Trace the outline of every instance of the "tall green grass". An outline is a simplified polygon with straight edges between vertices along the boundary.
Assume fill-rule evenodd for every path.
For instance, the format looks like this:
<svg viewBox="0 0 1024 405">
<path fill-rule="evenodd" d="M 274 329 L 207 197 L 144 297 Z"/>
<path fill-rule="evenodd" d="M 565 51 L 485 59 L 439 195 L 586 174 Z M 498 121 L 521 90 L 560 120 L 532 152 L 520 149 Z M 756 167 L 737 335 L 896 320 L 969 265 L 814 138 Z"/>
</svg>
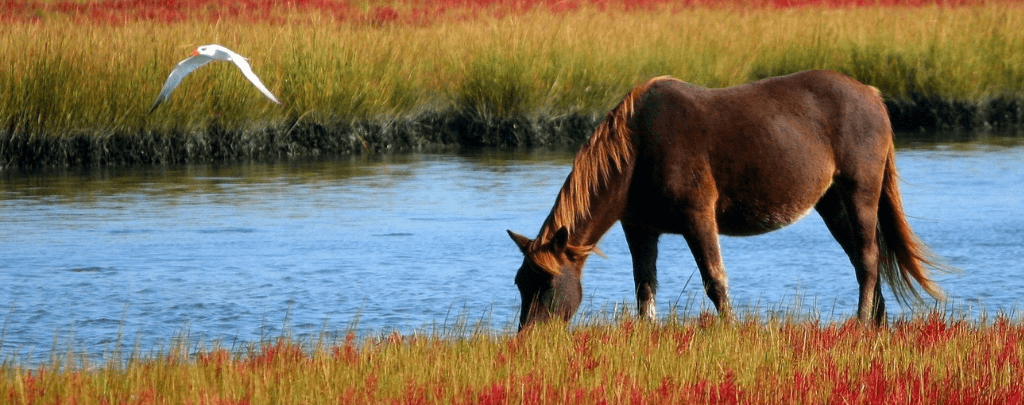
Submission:
<svg viewBox="0 0 1024 405">
<path fill-rule="evenodd" d="M 913 107 L 925 100 L 965 106 L 973 127 L 1008 121 L 1014 125 L 1024 121 L 1019 110 L 1024 83 L 1024 7 L 1013 3 L 996 2 L 964 7 L 794 8 L 707 8 L 601 9 L 591 6 L 557 13 L 543 8 L 502 17 L 484 13 L 472 18 L 441 18 L 428 24 L 373 24 L 320 17 L 314 12 L 283 9 L 284 22 L 251 20 L 190 20 L 168 23 L 130 21 L 117 25 L 83 22 L 73 23 L 59 14 L 41 22 L 14 22 L 0 26 L 0 145 L 0 167 L 12 165 L 152 161 L 310 154 L 458 142 L 473 128 L 462 121 L 480 120 L 530 125 L 551 117 L 583 117 L 579 136 L 632 86 L 653 76 L 667 74 L 704 86 L 720 87 L 811 68 L 835 69 L 880 88 L 892 103 Z M 197 45 L 219 42 L 248 57 L 255 71 L 285 105 L 270 104 L 229 63 L 213 63 L 189 76 L 166 103 L 150 115 L 146 114 L 169 71 Z M 388 130 L 410 132 L 414 139 L 379 138 Z M 998 113 L 984 115 L 994 99 L 1001 102 Z M 511 144 L 524 140 L 502 138 L 492 142 Z"/>
<path fill-rule="evenodd" d="M 305 340 L 283 337 L 232 349 L 180 340 L 164 352 L 111 359 L 102 365 L 75 360 L 74 352 L 32 369 L 7 360 L 0 367 L 0 397 L 8 403 L 144 404 L 183 403 L 235 404 L 252 403 L 471 404 L 618 403 L 880 403 L 895 404 L 940 403 L 1003 404 L 1024 402 L 1024 327 L 1019 319 L 1000 316 L 972 321 L 936 312 L 898 321 L 886 328 L 863 327 L 854 322 L 826 323 L 789 316 L 766 318 L 749 314 L 729 323 L 707 312 L 695 317 L 670 317 L 655 325 L 626 318 L 593 319 L 571 328 L 553 322 L 513 336 L 467 325 L 407 335 L 395 333 L 359 340 L 352 332 L 337 340 Z"/>
</svg>

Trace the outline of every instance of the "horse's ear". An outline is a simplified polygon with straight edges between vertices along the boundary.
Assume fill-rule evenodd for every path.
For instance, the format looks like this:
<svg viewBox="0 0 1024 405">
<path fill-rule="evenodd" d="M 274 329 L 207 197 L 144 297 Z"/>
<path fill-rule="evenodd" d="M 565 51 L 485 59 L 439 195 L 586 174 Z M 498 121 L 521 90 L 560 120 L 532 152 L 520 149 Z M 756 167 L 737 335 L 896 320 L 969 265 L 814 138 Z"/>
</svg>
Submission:
<svg viewBox="0 0 1024 405">
<path fill-rule="evenodd" d="M 506 230 L 512 239 L 517 245 L 524 255 L 527 253 L 527 249 L 531 242 L 530 239 L 522 235 L 516 233 L 510 230 Z"/>
<path fill-rule="evenodd" d="M 565 252 L 568 246 L 569 232 L 567 228 L 563 226 L 558 229 L 555 233 L 551 240 L 552 249 L 556 252 Z"/>
</svg>

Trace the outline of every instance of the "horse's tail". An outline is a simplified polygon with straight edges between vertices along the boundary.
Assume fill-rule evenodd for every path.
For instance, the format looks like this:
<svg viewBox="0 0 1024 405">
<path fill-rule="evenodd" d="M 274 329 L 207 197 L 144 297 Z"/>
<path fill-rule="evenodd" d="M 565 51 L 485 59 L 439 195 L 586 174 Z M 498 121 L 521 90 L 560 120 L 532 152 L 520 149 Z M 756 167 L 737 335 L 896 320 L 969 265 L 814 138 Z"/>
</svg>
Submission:
<svg viewBox="0 0 1024 405">
<path fill-rule="evenodd" d="M 877 229 L 879 252 L 878 271 L 890 286 L 897 300 L 905 302 L 910 298 L 919 304 L 924 301 L 912 283 L 912 279 L 934 298 L 938 300 L 944 299 L 944 294 L 939 286 L 929 278 L 928 268 L 947 270 L 952 268 L 940 264 L 936 256 L 930 252 L 914 233 L 905 219 L 898 184 L 898 177 L 895 164 L 895 148 L 890 146 L 885 166 L 881 195 L 878 208 L 878 225 Z"/>
</svg>

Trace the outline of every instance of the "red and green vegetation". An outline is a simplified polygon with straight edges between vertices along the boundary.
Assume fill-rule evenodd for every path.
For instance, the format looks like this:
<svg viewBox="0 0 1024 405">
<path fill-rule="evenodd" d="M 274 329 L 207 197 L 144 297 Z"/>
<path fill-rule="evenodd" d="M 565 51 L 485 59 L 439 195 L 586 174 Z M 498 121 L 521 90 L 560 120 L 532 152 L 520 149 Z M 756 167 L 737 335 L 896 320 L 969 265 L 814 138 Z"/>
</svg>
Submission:
<svg viewBox="0 0 1024 405">
<path fill-rule="evenodd" d="M 176 404 L 353 403 L 368 404 L 667 404 L 696 403 L 879 404 L 1024 404 L 1024 323 L 1002 316 L 986 321 L 967 321 L 934 313 L 900 321 L 884 328 L 862 327 L 852 321 L 843 323 L 751 318 L 726 323 L 707 313 L 695 318 L 670 318 L 656 325 L 624 319 L 567 327 L 556 324 L 543 325 L 516 336 L 480 331 L 469 334 L 454 333 L 396 334 L 359 341 L 351 334 L 339 342 L 306 344 L 287 338 L 234 351 L 215 347 L 189 352 L 189 345 L 180 345 L 166 353 L 112 360 L 97 367 L 79 361 L 55 359 L 43 367 L 29 369 L 7 360 L 0 369 L 0 402 L 16 404 Z"/>
<path fill-rule="evenodd" d="M 720 87 L 811 68 L 837 69 L 883 90 L 895 114 L 908 117 L 905 127 L 1016 125 L 1024 123 L 1024 51 L 1024 4 L 1009 0 L 630 0 L 269 1 L 155 0 L 24 1 L 0 4 L 0 162 L 0 167 L 39 164 L 162 162 L 312 154 L 414 148 L 427 144 L 540 145 L 556 143 L 532 132 L 570 130 L 575 143 L 585 139 L 593 125 L 630 87 L 654 76 L 668 74 L 703 86 Z M 146 115 L 169 71 L 197 45 L 219 42 L 249 58 L 254 70 L 285 105 L 269 104 L 230 64 L 218 63 L 194 72 L 156 113 Z"/>
<path fill-rule="evenodd" d="M 532 123 L 539 117 L 599 117 L 632 86 L 652 76 L 669 74 L 700 85 L 719 87 L 809 68 L 836 69 L 882 89 L 895 107 L 936 99 L 986 115 L 981 120 L 1024 122 L 1019 109 L 1024 93 L 1024 4 L 1006 0 L 656 0 L 244 1 L 13 1 L 0 2 L 0 166 L 173 161 L 346 152 L 439 142 L 467 142 L 467 129 L 490 131 L 487 121 Z M 24 366 L 11 353 L 0 353 L 0 402 L 19 404 L 457 403 L 472 404 L 567 403 L 842 403 L 1024 404 L 1024 321 L 1003 317 L 968 321 L 931 313 L 875 329 L 847 323 L 749 317 L 727 323 L 705 314 L 693 319 L 670 317 L 655 325 L 623 319 L 572 326 L 544 325 L 517 336 L 487 331 L 398 335 L 357 340 L 353 334 L 338 342 L 304 342 L 286 338 L 237 350 L 181 343 L 161 353 L 109 359 L 106 364 L 91 364 L 84 355 L 59 354 L 42 366 Z M 192 74 L 160 110 L 146 114 L 169 71 L 197 45 L 219 43 L 249 57 L 254 69 L 285 106 L 270 104 L 228 64 L 213 64 Z M 380 136 L 395 127 L 408 128 L 414 139 L 401 141 Z M 1007 105 L 1002 111 L 989 108 L 993 101 Z"/>
</svg>

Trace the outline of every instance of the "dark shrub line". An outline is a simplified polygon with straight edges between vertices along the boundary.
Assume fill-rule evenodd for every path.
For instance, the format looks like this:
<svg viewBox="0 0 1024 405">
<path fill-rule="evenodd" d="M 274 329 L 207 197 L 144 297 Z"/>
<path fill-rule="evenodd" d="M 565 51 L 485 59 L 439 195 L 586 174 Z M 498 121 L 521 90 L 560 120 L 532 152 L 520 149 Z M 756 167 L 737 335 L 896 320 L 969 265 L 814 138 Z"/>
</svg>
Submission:
<svg viewBox="0 0 1024 405">
<path fill-rule="evenodd" d="M 515 148 L 575 148 L 584 142 L 599 122 L 601 115 L 578 113 L 556 116 L 524 116 L 499 117 L 468 108 L 462 110 L 426 112 L 406 117 L 393 117 L 351 122 L 309 122 L 296 117 L 258 130 L 227 129 L 216 120 L 202 131 L 160 133 L 148 131 L 99 134 L 83 131 L 46 137 L 8 129 L 0 133 L 0 168 L 29 167 L 157 164 L 246 161 L 267 161 L 279 159 L 374 153 L 398 153 L 484 147 Z M 979 103 L 948 100 L 938 97 L 912 95 L 908 100 L 887 100 L 894 129 L 904 137 L 912 137 L 914 132 L 955 131 L 967 135 L 991 131 L 1019 135 L 1024 129 L 1024 99 L 996 98 Z"/>
</svg>

